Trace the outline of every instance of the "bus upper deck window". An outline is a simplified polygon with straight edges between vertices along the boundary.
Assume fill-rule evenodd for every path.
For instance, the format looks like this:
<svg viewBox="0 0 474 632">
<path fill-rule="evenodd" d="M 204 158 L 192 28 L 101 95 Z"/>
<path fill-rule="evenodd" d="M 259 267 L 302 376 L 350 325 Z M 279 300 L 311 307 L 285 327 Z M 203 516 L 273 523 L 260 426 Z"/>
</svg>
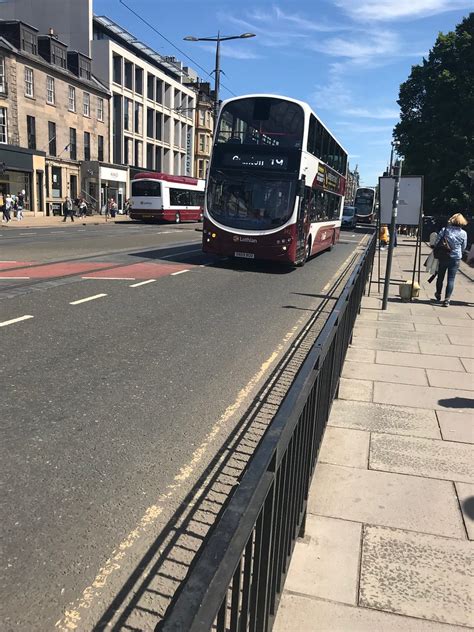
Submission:
<svg viewBox="0 0 474 632">
<path fill-rule="evenodd" d="M 270 115 L 270 111 L 272 103 L 272 99 L 262 98 L 255 99 L 253 116 L 254 120 L 265 121 L 269 119 Z"/>
</svg>

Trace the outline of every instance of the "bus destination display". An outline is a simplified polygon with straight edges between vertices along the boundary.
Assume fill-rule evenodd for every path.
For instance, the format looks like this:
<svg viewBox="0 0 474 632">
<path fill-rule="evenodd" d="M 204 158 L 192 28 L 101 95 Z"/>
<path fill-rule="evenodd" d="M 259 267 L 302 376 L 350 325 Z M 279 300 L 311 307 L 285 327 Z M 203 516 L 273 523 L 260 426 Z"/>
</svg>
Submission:
<svg viewBox="0 0 474 632">
<path fill-rule="evenodd" d="M 288 166 L 288 157 L 275 155 L 261 154 L 256 155 L 248 153 L 235 152 L 223 155 L 223 165 L 229 167 L 238 167 L 275 170 L 286 170 Z"/>
</svg>

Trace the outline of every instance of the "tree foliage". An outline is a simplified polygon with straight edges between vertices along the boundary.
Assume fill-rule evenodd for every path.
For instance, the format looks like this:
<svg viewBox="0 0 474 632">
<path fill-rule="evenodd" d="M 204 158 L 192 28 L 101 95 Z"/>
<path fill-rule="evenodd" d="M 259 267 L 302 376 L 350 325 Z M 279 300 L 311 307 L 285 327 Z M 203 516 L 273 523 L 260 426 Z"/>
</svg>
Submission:
<svg viewBox="0 0 474 632">
<path fill-rule="evenodd" d="M 473 211 L 474 185 L 472 178 L 474 174 L 474 13 L 470 13 L 457 27 L 455 31 L 444 34 L 440 33 L 432 50 L 422 64 L 413 66 L 410 76 L 400 87 L 398 103 L 401 109 L 400 121 L 395 127 L 394 138 L 399 141 L 399 153 L 405 158 L 404 171 L 406 175 L 423 175 L 425 186 L 425 212 L 446 213 L 453 211 Z"/>
</svg>

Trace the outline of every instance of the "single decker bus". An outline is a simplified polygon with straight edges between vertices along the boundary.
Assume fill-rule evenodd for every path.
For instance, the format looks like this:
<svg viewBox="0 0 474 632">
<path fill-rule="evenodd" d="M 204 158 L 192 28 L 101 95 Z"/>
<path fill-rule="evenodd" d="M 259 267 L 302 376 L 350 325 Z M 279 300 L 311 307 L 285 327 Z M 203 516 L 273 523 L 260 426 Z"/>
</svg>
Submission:
<svg viewBox="0 0 474 632">
<path fill-rule="evenodd" d="M 149 172 L 144 172 L 136 175 L 131 182 L 131 195 L 129 215 L 131 219 L 146 221 L 163 221 L 179 223 L 183 221 L 201 221 L 203 217 L 205 181 L 185 176 L 176 176 L 163 173 Z"/>
<path fill-rule="evenodd" d="M 359 223 L 372 223 L 374 218 L 376 201 L 376 189 L 371 187 L 360 187 L 356 189 L 354 205 L 356 210 L 356 218 Z"/>
<path fill-rule="evenodd" d="M 264 94 L 255 94 L 230 99 L 224 102 L 219 115 L 207 180 L 203 232 L 203 249 L 205 253 L 249 259 L 262 259 L 302 266 L 312 254 L 332 247 L 339 238 L 346 180 L 347 152 L 306 103 L 287 97 Z"/>
</svg>

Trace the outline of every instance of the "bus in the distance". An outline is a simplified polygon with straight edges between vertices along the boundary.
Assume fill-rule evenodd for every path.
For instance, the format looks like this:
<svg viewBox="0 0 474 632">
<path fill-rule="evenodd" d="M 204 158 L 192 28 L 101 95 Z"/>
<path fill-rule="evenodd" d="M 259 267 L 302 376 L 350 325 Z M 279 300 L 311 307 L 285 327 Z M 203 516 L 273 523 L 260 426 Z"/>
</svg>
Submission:
<svg viewBox="0 0 474 632">
<path fill-rule="evenodd" d="M 162 173 L 144 172 L 136 175 L 131 182 L 131 195 L 129 215 L 131 219 L 146 221 L 163 221 L 179 223 L 183 221 L 201 221 L 203 216 L 205 181 L 185 176 L 175 176 Z"/>
<path fill-rule="evenodd" d="M 372 187 L 360 187 L 356 189 L 354 205 L 356 210 L 356 218 L 359 223 L 370 223 L 374 220 L 376 201 L 376 189 Z"/>
<path fill-rule="evenodd" d="M 312 254 L 332 247 L 339 237 L 346 179 L 347 153 L 307 104 L 291 98 L 262 94 L 233 98 L 224 102 L 220 111 L 208 175 L 203 231 L 203 251 L 218 255 L 249 259 L 262 259 L 302 266 Z"/>
</svg>

